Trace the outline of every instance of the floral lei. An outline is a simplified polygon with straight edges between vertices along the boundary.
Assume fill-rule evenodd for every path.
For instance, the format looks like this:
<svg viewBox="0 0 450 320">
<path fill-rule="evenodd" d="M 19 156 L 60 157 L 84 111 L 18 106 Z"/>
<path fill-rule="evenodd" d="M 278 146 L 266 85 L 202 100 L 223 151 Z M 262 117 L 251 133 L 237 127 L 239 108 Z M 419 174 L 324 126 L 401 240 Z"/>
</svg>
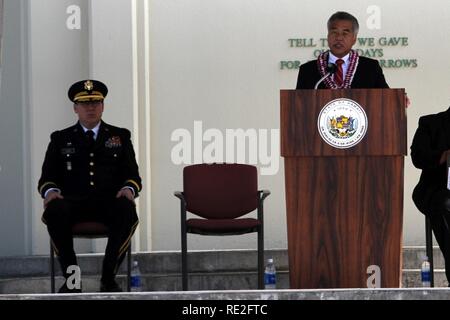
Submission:
<svg viewBox="0 0 450 320">
<path fill-rule="evenodd" d="M 351 49 L 349 59 L 349 66 L 344 80 L 342 85 L 340 86 L 337 85 L 334 80 L 334 77 L 327 77 L 324 81 L 326 87 L 332 89 L 351 88 L 351 84 L 358 65 L 359 60 L 359 56 L 357 52 Z M 319 55 L 317 61 L 319 72 L 321 77 L 325 76 L 328 72 L 326 70 L 328 63 L 329 49 Z"/>
</svg>

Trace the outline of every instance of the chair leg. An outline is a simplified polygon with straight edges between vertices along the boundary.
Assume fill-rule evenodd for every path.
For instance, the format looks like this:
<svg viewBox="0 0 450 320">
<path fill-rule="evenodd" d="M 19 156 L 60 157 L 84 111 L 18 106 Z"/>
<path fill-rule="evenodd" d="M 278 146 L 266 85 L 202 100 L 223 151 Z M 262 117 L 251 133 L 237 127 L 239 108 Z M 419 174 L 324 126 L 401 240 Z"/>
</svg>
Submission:
<svg viewBox="0 0 450 320">
<path fill-rule="evenodd" d="M 431 222 L 429 218 L 430 217 L 426 217 L 425 224 L 426 234 L 426 251 L 430 265 L 430 279 L 431 287 L 434 287 L 434 269 L 433 252 L 432 233 Z"/>
<path fill-rule="evenodd" d="M 182 254 L 182 282 L 182 290 L 187 292 L 188 288 L 188 280 L 187 259 L 187 234 L 186 230 L 182 228 L 181 244 Z"/>
<path fill-rule="evenodd" d="M 263 226 L 261 225 L 258 231 L 258 289 L 264 289 L 264 243 L 263 230 Z"/>
<path fill-rule="evenodd" d="M 54 259 L 55 261 L 54 254 L 54 250 L 52 245 L 52 241 L 50 238 L 50 265 L 51 289 L 51 293 L 55 293 L 55 270 Z"/>
<path fill-rule="evenodd" d="M 131 239 L 130 242 L 129 246 L 127 250 L 127 291 L 130 292 L 131 290 L 131 276 L 132 260 L 131 262 L 132 256 L 132 250 Z"/>
</svg>

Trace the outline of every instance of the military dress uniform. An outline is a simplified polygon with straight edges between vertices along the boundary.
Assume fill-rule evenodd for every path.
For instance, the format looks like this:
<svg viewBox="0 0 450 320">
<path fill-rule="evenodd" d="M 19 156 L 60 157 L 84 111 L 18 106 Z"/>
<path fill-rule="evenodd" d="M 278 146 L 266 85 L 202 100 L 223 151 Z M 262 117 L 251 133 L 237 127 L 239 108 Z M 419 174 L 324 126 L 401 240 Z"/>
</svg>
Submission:
<svg viewBox="0 0 450 320">
<path fill-rule="evenodd" d="M 138 224 L 138 220 L 134 202 L 124 197 L 116 198 L 117 193 L 124 188 L 130 188 L 137 198 L 142 186 L 134 151 L 130 137 L 130 132 L 126 129 L 116 127 L 101 121 L 96 139 L 86 136 L 83 128 L 79 122 L 71 127 L 52 133 L 42 168 L 42 174 L 38 184 L 39 192 L 44 199 L 48 190 L 57 189 L 64 198 L 50 201 L 42 216 L 42 220 L 47 226 L 54 248 L 58 255 L 61 266 L 65 276 L 70 276 L 65 273 L 68 266 L 77 264 L 73 244 L 71 228 L 77 222 L 91 221 L 102 222 L 108 227 L 109 233 L 103 264 L 102 283 L 114 283 L 115 275 L 125 255 L 132 236 Z M 69 97 L 76 102 L 75 98 L 85 87 L 81 81 L 81 88 L 69 90 Z M 100 93 L 90 90 L 84 91 L 83 97 L 99 94 L 105 97 L 105 89 L 101 87 Z"/>
</svg>

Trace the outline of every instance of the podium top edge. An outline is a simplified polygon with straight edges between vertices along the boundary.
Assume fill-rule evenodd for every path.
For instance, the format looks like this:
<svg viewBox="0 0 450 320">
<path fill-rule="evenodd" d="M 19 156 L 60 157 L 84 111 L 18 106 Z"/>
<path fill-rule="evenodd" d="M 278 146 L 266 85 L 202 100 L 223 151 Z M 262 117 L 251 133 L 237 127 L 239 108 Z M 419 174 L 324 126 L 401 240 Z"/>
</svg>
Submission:
<svg viewBox="0 0 450 320">
<path fill-rule="evenodd" d="M 405 90 L 405 88 L 349 88 L 347 89 L 280 89 L 280 92 L 286 92 L 305 91 L 321 91 L 319 92 L 328 91 L 390 91 Z"/>
</svg>

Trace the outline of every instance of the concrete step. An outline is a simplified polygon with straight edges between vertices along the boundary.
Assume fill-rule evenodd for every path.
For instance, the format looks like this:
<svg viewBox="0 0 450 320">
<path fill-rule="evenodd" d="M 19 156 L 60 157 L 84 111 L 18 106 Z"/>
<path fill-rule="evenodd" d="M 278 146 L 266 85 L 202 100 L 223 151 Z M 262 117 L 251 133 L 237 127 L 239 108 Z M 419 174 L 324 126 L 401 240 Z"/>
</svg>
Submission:
<svg viewBox="0 0 450 320">
<path fill-rule="evenodd" d="M 17 304 L 7 304 L 12 300 L 30 301 L 73 300 L 80 301 L 84 300 L 110 302 L 106 304 L 102 303 L 103 308 L 89 308 L 90 315 L 98 315 L 104 318 L 106 314 L 120 315 L 130 311 L 121 304 L 114 301 L 134 300 L 133 311 L 140 309 L 153 312 L 162 310 L 166 319 L 177 319 L 190 317 L 182 313 L 185 308 L 196 307 L 213 307 L 217 309 L 216 318 L 232 318 L 255 319 L 255 308 L 264 306 L 264 312 L 268 311 L 269 318 L 280 319 L 292 308 L 303 313 L 311 311 L 316 314 L 335 316 L 341 314 L 354 319 L 361 314 L 354 310 L 356 300 L 363 301 L 362 307 L 367 309 L 367 300 L 377 300 L 377 305 L 370 304 L 370 311 L 371 315 L 386 317 L 386 308 L 377 308 L 380 300 L 411 300 L 415 301 L 434 300 L 448 301 L 450 293 L 450 288 L 410 288 L 402 289 L 390 288 L 382 289 L 326 289 L 304 290 L 244 290 L 190 291 L 150 292 L 128 293 L 104 293 L 60 294 L 0 295 L 0 301 L 2 301 L 2 311 L 7 310 L 10 306 L 15 315 L 20 314 L 23 309 L 17 309 Z M 307 303 L 314 300 L 333 300 L 332 304 L 320 304 L 326 308 L 318 309 L 318 303 Z M 401 304 L 403 314 L 410 312 L 416 314 L 420 308 L 404 308 L 404 304 Z M 202 315 L 191 313 L 191 318 L 205 319 L 213 317 L 207 314 Z M 237 313 L 232 314 L 227 312 L 229 306 L 238 308 Z M 242 315 L 243 306 L 252 307 L 246 315 Z M 342 303 L 336 304 L 336 300 L 345 300 L 352 301 L 351 305 Z M 433 311 L 441 307 L 445 308 L 445 304 L 433 304 Z M 47 305 L 33 303 L 33 310 L 40 306 L 47 307 Z M 268 319 L 264 314 L 259 318 Z M 25 309 L 25 317 L 30 311 Z M 389 311 L 393 308 L 390 302 Z"/>
<path fill-rule="evenodd" d="M 404 246 L 403 249 L 403 269 L 409 269 L 420 268 L 421 262 L 423 261 L 423 257 L 426 256 L 426 251 L 424 247 L 418 246 Z M 433 253 L 434 267 L 438 269 L 444 269 L 445 265 L 444 259 L 442 254 L 438 246 L 433 247 Z"/>
<path fill-rule="evenodd" d="M 220 272 L 216 273 L 191 273 L 189 276 L 189 290 L 197 291 L 208 290 L 251 290 L 257 288 L 257 274 L 254 272 Z M 27 294 L 50 293 L 50 281 L 49 277 L 30 277 L 26 278 L 13 278 L 0 280 L 0 294 Z M 181 274 L 142 274 L 142 291 L 181 291 Z M 420 275 L 420 270 L 414 270 L 411 269 L 403 271 L 402 288 L 421 288 Z M 94 276 L 91 275 L 82 277 L 82 284 L 83 292 L 99 292 L 99 276 Z M 289 289 L 289 274 L 285 271 L 281 271 L 277 273 L 277 289 Z M 435 277 L 435 287 L 447 288 L 447 283 L 444 270 L 436 270 L 434 275 Z M 118 282 L 125 291 L 126 289 L 126 276 L 120 275 L 118 278 Z M 63 284 L 63 277 L 57 277 L 56 282 L 56 291 Z"/>
<path fill-rule="evenodd" d="M 195 251 L 189 252 L 188 260 L 189 264 L 189 271 L 194 272 L 246 271 L 254 271 L 257 255 L 256 250 L 222 250 L 220 251 Z M 27 276 L 37 277 L 49 275 L 49 256 L 24 256 L 22 257 L 0 257 L 0 278 Z M 180 272 L 181 266 L 180 252 L 174 251 L 172 252 L 151 252 L 133 253 L 132 259 L 138 261 L 141 272 L 146 273 L 176 273 Z M 78 261 L 84 275 L 88 275 L 99 274 L 101 271 L 103 254 L 79 254 Z M 422 258 L 425 254 L 425 249 L 422 247 L 404 247 L 403 252 L 403 269 L 415 269 L 420 268 Z M 273 258 L 278 270 L 288 270 L 288 259 L 287 250 L 283 249 L 265 250 L 265 258 Z M 444 260 L 438 247 L 434 247 L 434 261 L 435 269 L 444 269 Z M 124 261 L 119 272 L 126 273 L 126 261 Z M 59 265 L 56 263 L 57 274 L 60 274 Z"/>
<path fill-rule="evenodd" d="M 250 290 L 257 288 L 256 263 L 256 250 L 226 250 L 224 251 L 194 251 L 189 253 L 190 290 Z M 0 294 L 25 293 L 50 293 L 49 264 L 49 258 L 45 256 L 22 257 L 0 258 Z M 180 252 L 154 252 L 150 253 L 139 253 L 133 254 L 133 259 L 138 261 L 143 277 L 143 290 L 148 291 L 174 291 L 181 290 L 180 259 Z M 403 254 L 403 269 L 402 286 L 406 288 L 421 287 L 419 266 L 425 251 L 423 247 L 405 247 Z M 103 254 L 84 254 L 79 256 L 79 264 L 82 270 L 83 292 L 98 292 Z M 273 257 L 276 264 L 278 281 L 276 286 L 280 289 L 289 289 L 287 250 L 267 250 L 265 254 L 266 258 Z M 437 247 L 434 254 L 435 262 L 435 287 L 447 287 L 443 259 Z M 125 264 L 123 264 L 118 278 L 123 288 L 126 288 Z M 58 277 L 56 286 L 57 290 L 62 284 L 62 277 Z M 59 272 L 59 264 L 55 267 Z"/>
</svg>

